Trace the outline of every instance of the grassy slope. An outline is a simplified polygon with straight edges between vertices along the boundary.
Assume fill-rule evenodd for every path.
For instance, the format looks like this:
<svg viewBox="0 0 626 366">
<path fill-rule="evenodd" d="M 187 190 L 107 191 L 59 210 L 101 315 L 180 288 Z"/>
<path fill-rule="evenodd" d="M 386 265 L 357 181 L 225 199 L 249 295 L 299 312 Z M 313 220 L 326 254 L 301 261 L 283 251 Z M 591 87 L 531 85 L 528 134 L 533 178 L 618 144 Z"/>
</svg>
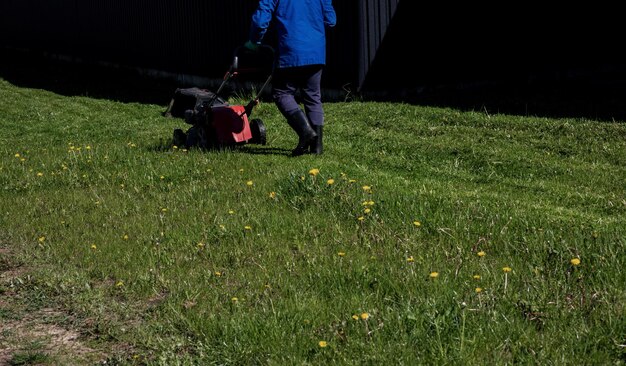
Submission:
<svg viewBox="0 0 626 366">
<path fill-rule="evenodd" d="M 625 319 L 625 234 L 626 128 L 625 124 L 496 115 L 408 105 L 358 102 L 327 104 L 326 153 L 322 156 L 287 157 L 295 138 L 272 105 L 264 102 L 254 112 L 268 126 L 268 147 L 249 146 L 235 152 L 186 152 L 168 146 L 172 130 L 185 124 L 159 116 L 164 106 L 120 103 L 83 97 L 63 97 L 46 91 L 18 88 L 0 79 L 0 174 L 0 245 L 12 248 L 20 263 L 29 263 L 32 273 L 20 286 L 33 302 L 39 296 L 62 303 L 79 319 L 97 319 L 86 327 L 104 340 L 131 343 L 139 355 L 118 356 L 127 361 L 246 363 L 454 363 L 624 363 Z M 321 170 L 317 177 L 307 174 L 312 167 Z M 570 265 L 571 258 L 581 258 L 580 266 Z M 372 200 L 371 213 L 363 212 Z"/>
</svg>

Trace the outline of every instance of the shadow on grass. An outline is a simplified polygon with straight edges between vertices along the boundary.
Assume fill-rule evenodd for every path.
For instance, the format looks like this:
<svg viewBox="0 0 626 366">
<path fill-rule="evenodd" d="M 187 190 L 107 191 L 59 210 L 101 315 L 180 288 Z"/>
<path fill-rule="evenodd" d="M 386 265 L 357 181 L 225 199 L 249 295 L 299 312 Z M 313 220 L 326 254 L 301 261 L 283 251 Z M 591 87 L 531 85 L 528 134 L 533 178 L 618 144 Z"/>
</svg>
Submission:
<svg viewBox="0 0 626 366">
<path fill-rule="evenodd" d="M 467 82 L 451 81 L 441 84 L 432 79 L 429 84 L 410 88 L 403 86 L 394 87 L 393 82 L 385 88 L 374 85 L 371 93 L 364 92 L 360 97 L 365 101 L 410 103 L 417 105 L 454 108 L 465 111 L 478 111 L 495 114 L 561 118 L 584 118 L 602 121 L 626 121 L 626 67 L 617 69 L 599 70 L 592 74 L 583 74 L 565 77 L 543 77 L 535 80 L 514 78 L 512 74 L 495 81 Z M 4 50 L 0 49 L 3 53 L 0 58 L 0 77 L 17 86 L 47 90 L 66 96 L 84 96 L 118 101 L 162 105 L 165 110 L 176 88 L 190 87 L 195 85 L 178 85 L 175 81 L 143 76 L 138 71 L 128 68 L 113 68 L 91 64 L 80 64 L 57 60 L 31 53 Z M 326 102 L 343 101 L 346 96 L 337 96 L 335 101 L 329 93 Z M 223 94 L 227 95 L 233 91 L 226 90 Z M 251 149 L 250 153 L 259 153 Z"/>
</svg>

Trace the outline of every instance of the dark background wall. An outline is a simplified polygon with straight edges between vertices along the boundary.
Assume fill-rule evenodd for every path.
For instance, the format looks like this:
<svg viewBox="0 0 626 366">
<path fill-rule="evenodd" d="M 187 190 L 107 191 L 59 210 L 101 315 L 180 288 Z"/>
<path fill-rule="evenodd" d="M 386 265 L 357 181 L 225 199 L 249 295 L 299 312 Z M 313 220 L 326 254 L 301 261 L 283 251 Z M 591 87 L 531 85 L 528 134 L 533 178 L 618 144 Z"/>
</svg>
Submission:
<svg viewBox="0 0 626 366">
<path fill-rule="evenodd" d="M 583 117 L 626 120 L 626 62 L 621 55 L 624 33 L 618 9 L 596 4 L 558 6 L 528 2 L 494 4 L 445 2 L 427 3 L 410 0 L 342 0 L 333 2 L 338 14 L 338 26 L 328 34 L 328 63 L 322 84 L 327 88 L 337 90 L 337 98 L 359 95 L 367 99 L 388 100 L 517 114 Z M 233 50 L 246 41 L 251 15 L 259 1 L 253 0 L 131 0 L 2 0 L 0 4 L 0 49 L 3 61 L 21 50 L 29 50 L 30 54 L 65 55 L 88 62 L 101 61 L 119 65 L 220 79 L 230 63 Z M 28 71 L 22 59 L 11 65 L 4 65 L 2 77 L 17 79 L 19 65 L 23 81 L 29 77 L 34 83 L 39 66 Z M 93 78 L 97 74 L 84 69 L 81 79 Z M 96 72 L 112 78 L 116 72 Z M 128 76 L 117 69 L 117 75 Z"/>
</svg>

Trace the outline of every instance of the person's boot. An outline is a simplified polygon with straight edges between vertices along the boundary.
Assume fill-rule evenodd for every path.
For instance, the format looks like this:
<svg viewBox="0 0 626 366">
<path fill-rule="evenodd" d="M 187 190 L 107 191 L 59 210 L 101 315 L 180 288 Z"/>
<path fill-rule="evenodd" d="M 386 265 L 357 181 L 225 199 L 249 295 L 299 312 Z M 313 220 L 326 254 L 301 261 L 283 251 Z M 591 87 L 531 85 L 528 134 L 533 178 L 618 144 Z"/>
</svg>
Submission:
<svg viewBox="0 0 626 366">
<path fill-rule="evenodd" d="M 317 137 L 313 139 L 310 145 L 310 153 L 312 154 L 316 154 L 318 155 L 323 153 L 323 125 L 314 125 L 312 126 L 317 135 Z"/>
<path fill-rule="evenodd" d="M 299 138 L 298 144 L 295 149 L 292 150 L 292 156 L 297 156 L 302 155 L 306 153 L 309 146 L 315 139 L 317 135 L 315 131 L 310 125 L 307 119 L 305 114 L 302 110 L 298 109 L 287 118 L 287 121 L 290 126 L 297 134 Z"/>
</svg>

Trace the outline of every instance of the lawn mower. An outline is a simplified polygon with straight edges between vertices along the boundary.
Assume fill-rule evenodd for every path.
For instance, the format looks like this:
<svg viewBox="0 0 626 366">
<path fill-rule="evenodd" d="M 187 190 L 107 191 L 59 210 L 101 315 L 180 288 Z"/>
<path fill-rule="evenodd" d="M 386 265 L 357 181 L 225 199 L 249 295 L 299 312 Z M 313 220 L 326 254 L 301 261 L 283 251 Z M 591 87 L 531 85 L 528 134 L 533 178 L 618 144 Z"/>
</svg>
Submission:
<svg viewBox="0 0 626 366">
<path fill-rule="evenodd" d="M 174 129 L 172 144 L 177 146 L 189 148 L 195 147 L 206 149 L 232 147 L 249 143 L 265 145 L 267 140 L 265 127 L 261 119 L 250 119 L 252 111 L 259 102 L 260 96 L 271 81 L 274 63 L 274 50 L 269 46 L 261 46 L 258 51 L 251 51 L 243 47 L 238 47 L 235 51 L 233 61 L 225 75 L 221 84 L 216 92 L 195 87 L 176 89 L 173 97 L 163 115 L 169 117 L 181 118 L 191 126 L 185 133 L 182 129 Z M 251 100 L 247 105 L 230 105 L 220 94 L 228 83 L 234 78 L 240 75 L 257 76 L 262 73 L 267 76 L 256 97 Z"/>
</svg>

